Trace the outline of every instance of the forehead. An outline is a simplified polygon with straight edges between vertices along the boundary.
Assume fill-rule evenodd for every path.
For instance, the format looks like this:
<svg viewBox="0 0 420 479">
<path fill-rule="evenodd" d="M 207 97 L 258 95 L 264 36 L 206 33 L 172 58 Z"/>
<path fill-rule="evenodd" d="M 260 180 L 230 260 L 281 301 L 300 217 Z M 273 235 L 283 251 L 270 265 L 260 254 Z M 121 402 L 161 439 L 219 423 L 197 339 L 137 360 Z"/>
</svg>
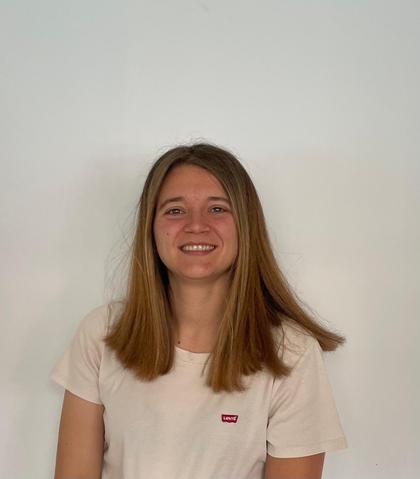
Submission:
<svg viewBox="0 0 420 479">
<path fill-rule="evenodd" d="M 162 184 L 159 196 L 160 198 L 164 195 L 171 193 L 176 194 L 182 194 L 186 192 L 190 192 L 196 194 L 203 193 L 207 194 L 210 190 L 215 193 L 224 193 L 224 189 L 218 179 L 213 174 L 201 167 L 194 165 L 187 165 L 183 164 L 175 167 L 167 174 Z"/>
</svg>

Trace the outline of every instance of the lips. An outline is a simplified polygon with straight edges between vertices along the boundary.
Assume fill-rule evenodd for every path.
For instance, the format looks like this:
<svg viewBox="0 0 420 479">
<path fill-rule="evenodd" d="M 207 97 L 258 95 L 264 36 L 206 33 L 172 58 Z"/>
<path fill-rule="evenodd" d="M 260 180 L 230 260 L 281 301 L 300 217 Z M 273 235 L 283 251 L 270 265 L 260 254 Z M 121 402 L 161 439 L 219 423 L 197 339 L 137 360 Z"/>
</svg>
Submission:
<svg viewBox="0 0 420 479">
<path fill-rule="evenodd" d="M 218 246 L 208 243 L 194 243 L 190 242 L 183 245 L 179 248 L 183 253 L 194 254 L 206 254 L 210 253 L 215 250 Z"/>
<path fill-rule="evenodd" d="M 216 248 L 217 246 L 213 244 L 207 243 L 199 243 L 189 242 L 184 244 L 183 243 L 180 247 L 181 249 L 185 246 L 214 246 Z"/>
</svg>

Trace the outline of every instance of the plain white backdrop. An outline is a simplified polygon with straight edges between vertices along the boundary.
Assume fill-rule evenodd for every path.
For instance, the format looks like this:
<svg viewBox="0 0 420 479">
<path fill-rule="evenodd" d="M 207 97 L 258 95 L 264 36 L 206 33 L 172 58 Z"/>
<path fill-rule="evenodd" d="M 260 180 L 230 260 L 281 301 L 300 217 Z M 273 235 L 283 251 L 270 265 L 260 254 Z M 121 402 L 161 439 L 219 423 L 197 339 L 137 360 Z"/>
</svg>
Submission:
<svg viewBox="0 0 420 479">
<path fill-rule="evenodd" d="M 48 380 L 49 372 L 68 344 L 81 318 L 90 310 L 113 297 L 118 289 L 118 272 L 131 234 L 135 208 L 149 166 L 165 149 L 183 142 L 205 139 L 231 149 L 245 165 L 260 194 L 276 256 L 295 290 L 322 322 L 348 337 L 345 346 L 325 355 L 337 406 L 350 448 L 326 455 L 323 479 L 419 478 L 420 464 L 419 312 L 420 308 L 420 112 L 420 4 L 415 1 L 274 1 L 184 0 L 122 1 L 2 0 L 0 17 L 1 263 L 1 376 L 0 477 L 11 479 L 52 479 L 63 390 Z"/>
</svg>

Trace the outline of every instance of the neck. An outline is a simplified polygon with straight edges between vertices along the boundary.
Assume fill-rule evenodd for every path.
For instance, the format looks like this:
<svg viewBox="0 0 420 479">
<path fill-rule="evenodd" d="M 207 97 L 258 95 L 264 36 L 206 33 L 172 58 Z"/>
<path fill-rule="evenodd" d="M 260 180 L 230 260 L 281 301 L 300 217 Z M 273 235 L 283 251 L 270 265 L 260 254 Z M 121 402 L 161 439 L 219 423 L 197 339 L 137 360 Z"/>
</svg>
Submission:
<svg viewBox="0 0 420 479">
<path fill-rule="evenodd" d="M 212 349 L 217 336 L 217 330 L 223 315 L 226 305 L 226 293 L 229 287 L 228 279 L 221 278 L 217 281 L 209 282 L 174 280 L 170 278 L 170 298 L 174 319 L 174 331 L 176 344 L 194 349 Z"/>
</svg>

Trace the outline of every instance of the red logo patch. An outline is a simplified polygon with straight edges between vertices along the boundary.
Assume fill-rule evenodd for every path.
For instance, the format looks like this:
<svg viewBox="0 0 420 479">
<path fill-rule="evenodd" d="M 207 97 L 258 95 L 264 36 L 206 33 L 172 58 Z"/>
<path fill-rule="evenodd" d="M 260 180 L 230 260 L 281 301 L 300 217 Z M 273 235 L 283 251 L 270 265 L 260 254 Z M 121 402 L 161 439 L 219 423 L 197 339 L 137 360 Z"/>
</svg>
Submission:
<svg viewBox="0 0 420 479">
<path fill-rule="evenodd" d="M 235 423 L 236 423 L 238 419 L 238 415 L 233 415 L 221 414 L 222 422 Z"/>
</svg>

